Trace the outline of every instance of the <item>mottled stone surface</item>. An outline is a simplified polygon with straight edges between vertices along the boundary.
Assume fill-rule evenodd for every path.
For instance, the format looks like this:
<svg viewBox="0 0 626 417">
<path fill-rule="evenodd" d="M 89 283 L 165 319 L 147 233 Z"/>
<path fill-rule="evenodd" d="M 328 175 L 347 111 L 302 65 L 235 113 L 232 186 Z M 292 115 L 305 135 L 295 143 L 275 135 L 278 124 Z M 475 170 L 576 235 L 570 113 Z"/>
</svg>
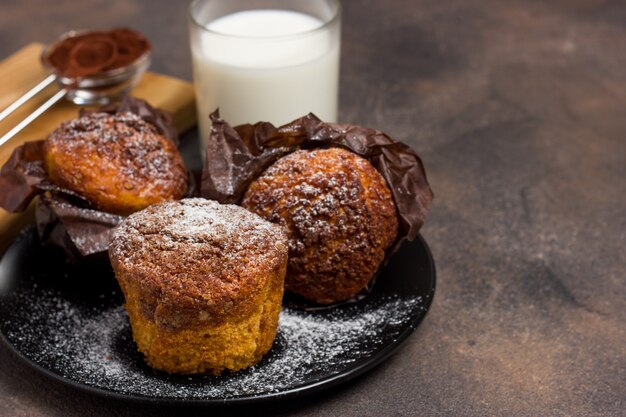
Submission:
<svg viewBox="0 0 626 417">
<path fill-rule="evenodd" d="M 91 396 L 48 381 L 18 361 L 5 347 L 0 346 L 0 416 L 168 415 L 390 416 L 532 416 L 617 416 L 626 413 L 626 84 L 626 2 L 617 0 L 485 1 L 348 0 L 344 2 L 341 102 L 341 121 L 373 126 L 413 145 L 423 157 L 437 198 L 422 233 L 432 247 L 438 270 L 438 291 L 429 316 L 400 352 L 372 372 L 338 388 L 305 399 L 252 408 L 202 409 L 130 404 Z M 3 1 L 0 7 L 0 56 L 6 56 L 30 41 L 47 41 L 69 28 L 126 25 L 145 32 L 155 45 L 154 70 L 190 80 L 191 68 L 187 46 L 186 5 L 179 2 L 126 0 L 41 1 L 25 0 L 18 2 Z M 193 134 L 185 139 L 188 154 L 194 151 Z"/>
</svg>

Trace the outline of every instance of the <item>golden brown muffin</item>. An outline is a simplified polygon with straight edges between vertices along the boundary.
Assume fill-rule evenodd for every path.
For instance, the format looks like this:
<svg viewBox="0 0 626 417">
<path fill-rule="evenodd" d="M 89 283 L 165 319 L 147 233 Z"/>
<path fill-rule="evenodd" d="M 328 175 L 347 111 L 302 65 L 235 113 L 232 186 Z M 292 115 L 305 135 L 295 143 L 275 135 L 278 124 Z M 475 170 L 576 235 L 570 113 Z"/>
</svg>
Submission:
<svg viewBox="0 0 626 417">
<path fill-rule="evenodd" d="M 287 262 L 287 238 L 285 230 L 240 207 L 202 199 L 184 199 L 154 205 L 129 216 L 117 229 L 110 245 L 109 254 L 116 277 L 123 291 L 134 338 L 138 347 L 152 367 L 172 373 L 218 373 L 225 369 L 238 370 L 256 363 L 271 347 L 276 334 L 281 306 Z"/>
<path fill-rule="evenodd" d="M 69 189 L 83 196 L 93 204 L 95 208 L 112 213 L 125 215 L 162 201 L 182 198 L 187 190 L 187 175 L 181 155 L 173 142 L 158 133 L 156 128 L 130 112 L 112 115 L 104 113 L 95 113 L 64 123 L 49 135 L 45 143 L 45 166 L 51 181 L 59 186 Z"/>
<path fill-rule="evenodd" d="M 300 150 L 280 159 L 251 184 L 242 201 L 242 206 L 270 221 L 287 227 L 289 235 L 289 259 L 286 283 L 286 289 L 321 304 L 326 304 L 349 299 L 358 293 L 371 281 L 384 258 L 386 250 L 396 239 L 398 223 L 395 206 L 389 189 L 384 179 L 367 160 L 349 151 L 338 148 L 309 150 Z"/>
</svg>

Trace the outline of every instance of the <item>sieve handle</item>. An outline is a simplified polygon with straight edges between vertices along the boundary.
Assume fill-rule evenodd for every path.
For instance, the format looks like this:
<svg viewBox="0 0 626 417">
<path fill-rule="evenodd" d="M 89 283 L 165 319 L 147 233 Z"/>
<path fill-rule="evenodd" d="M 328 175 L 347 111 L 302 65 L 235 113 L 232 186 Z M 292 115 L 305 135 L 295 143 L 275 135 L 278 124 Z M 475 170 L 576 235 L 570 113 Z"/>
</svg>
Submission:
<svg viewBox="0 0 626 417">
<path fill-rule="evenodd" d="M 68 90 L 66 89 L 61 89 L 50 98 L 38 108 L 35 110 L 3 136 L 0 139 L 0 146 L 4 145 L 5 143 L 18 133 L 25 127 L 38 117 L 44 112 L 61 99 L 67 94 Z"/>
<path fill-rule="evenodd" d="M 44 89 L 56 80 L 56 74 L 50 74 L 27 92 L 11 104 L 0 113 L 0 122 L 3 120 L 17 109 Z"/>
</svg>

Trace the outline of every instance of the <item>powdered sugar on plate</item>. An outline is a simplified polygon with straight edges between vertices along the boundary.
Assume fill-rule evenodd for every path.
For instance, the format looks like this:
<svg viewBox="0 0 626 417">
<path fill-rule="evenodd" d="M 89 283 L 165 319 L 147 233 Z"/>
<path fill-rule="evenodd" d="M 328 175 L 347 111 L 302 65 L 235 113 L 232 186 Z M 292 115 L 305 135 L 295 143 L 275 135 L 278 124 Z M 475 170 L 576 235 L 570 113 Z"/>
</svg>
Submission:
<svg viewBox="0 0 626 417">
<path fill-rule="evenodd" d="M 428 308 L 432 294 L 404 293 L 378 295 L 374 293 L 358 303 L 320 311 L 304 311 L 284 308 L 280 317 L 279 331 L 273 347 L 261 362 L 247 370 L 215 376 L 175 376 L 156 371 L 147 366 L 135 346 L 119 289 L 112 278 L 110 285 L 96 286 L 86 297 L 84 288 L 76 288 L 77 283 L 91 278 L 76 273 L 63 264 L 54 266 L 54 280 L 28 263 L 12 267 L 22 274 L 27 270 L 35 273 L 20 278 L 20 284 L 10 292 L 0 293 L 0 330 L 8 344 L 23 357 L 64 381 L 78 387 L 121 397 L 174 402 L 189 401 L 212 403 L 275 397 L 279 398 L 338 377 L 346 379 L 383 360 L 391 348 L 396 347 L 416 327 Z M 55 285 L 61 279 L 67 279 L 69 286 Z M 104 271 L 101 279 L 111 272 Z"/>
</svg>

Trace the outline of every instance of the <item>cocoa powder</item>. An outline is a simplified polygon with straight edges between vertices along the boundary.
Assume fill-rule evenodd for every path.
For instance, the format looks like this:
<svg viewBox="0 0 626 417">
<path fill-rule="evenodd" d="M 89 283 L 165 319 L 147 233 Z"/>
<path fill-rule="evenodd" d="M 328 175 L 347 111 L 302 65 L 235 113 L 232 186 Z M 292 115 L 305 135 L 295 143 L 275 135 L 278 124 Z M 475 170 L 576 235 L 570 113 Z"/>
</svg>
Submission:
<svg viewBox="0 0 626 417">
<path fill-rule="evenodd" d="M 117 28 L 107 31 L 89 31 L 66 37 L 57 44 L 45 58 L 47 62 L 60 77 L 75 78 L 91 76 L 127 66 L 151 50 L 151 46 L 146 37 L 139 33 L 126 28 Z"/>
</svg>

